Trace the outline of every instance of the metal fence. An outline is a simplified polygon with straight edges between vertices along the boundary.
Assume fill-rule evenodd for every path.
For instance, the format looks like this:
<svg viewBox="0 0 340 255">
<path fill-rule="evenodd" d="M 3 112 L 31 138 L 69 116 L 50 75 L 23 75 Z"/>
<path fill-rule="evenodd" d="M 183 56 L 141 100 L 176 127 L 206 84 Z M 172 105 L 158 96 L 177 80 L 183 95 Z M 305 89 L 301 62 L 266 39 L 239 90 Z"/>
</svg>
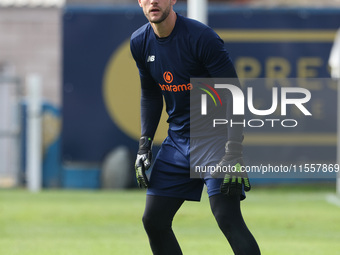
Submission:
<svg viewBox="0 0 340 255">
<path fill-rule="evenodd" d="M 21 92 L 21 88 L 18 78 L 0 74 L 0 188 L 8 188 L 18 186 L 22 177 L 22 171 L 20 171 L 20 154 L 21 148 L 20 144 L 21 130 L 21 112 L 20 108 Z"/>
</svg>

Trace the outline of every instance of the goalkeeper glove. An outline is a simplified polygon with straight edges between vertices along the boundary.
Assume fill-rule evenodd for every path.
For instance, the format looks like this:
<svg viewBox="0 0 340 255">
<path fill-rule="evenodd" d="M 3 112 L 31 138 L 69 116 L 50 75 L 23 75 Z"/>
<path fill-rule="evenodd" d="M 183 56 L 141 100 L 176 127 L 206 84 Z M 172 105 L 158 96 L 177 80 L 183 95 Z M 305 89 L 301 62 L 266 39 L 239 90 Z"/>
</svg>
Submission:
<svg viewBox="0 0 340 255">
<path fill-rule="evenodd" d="M 148 182 L 147 175 L 146 177 L 145 171 L 150 168 L 151 164 L 152 156 L 151 147 L 152 149 L 152 138 L 146 136 L 142 136 L 139 141 L 139 149 L 137 153 L 137 157 L 135 163 L 135 168 L 137 181 L 140 188 L 148 188 L 149 183 Z"/>
<path fill-rule="evenodd" d="M 242 172 L 242 166 L 244 166 L 243 158 L 242 153 L 243 147 L 240 142 L 228 141 L 225 147 L 225 156 L 221 160 L 218 165 L 218 169 L 228 169 L 227 173 L 224 175 L 222 184 L 221 185 L 221 193 L 222 193 L 228 196 L 238 196 L 242 194 L 242 185 L 245 191 L 250 191 L 251 187 L 248 176 L 246 172 Z"/>
</svg>

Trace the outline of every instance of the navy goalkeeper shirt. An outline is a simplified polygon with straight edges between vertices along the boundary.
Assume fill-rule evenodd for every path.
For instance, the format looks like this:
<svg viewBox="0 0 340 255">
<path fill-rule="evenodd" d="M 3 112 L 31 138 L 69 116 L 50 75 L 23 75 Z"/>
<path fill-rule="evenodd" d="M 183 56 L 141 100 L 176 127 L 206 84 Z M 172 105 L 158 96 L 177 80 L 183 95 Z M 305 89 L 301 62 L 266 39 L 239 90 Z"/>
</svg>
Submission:
<svg viewBox="0 0 340 255">
<path fill-rule="evenodd" d="M 190 129 L 190 91 L 193 87 L 190 83 L 190 78 L 207 77 L 221 77 L 238 78 L 231 60 L 224 47 L 224 43 L 216 33 L 209 27 L 197 21 L 182 16 L 177 13 L 177 19 L 173 30 L 169 36 L 164 38 L 159 38 L 154 32 L 149 22 L 132 34 L 130 44 L 132 54 L 138 67 L 141 81 L 141 121 L 142 135 L 153 137 L 157 128 L 163 105 L 163 98 L 164 96 L 168 117 L 169 129 L 180 133 L 184 135 L 189 135 Z M 228 129 L 228 140 L 241 141 L 242 133 L 242 127 Z"/>
</svg>

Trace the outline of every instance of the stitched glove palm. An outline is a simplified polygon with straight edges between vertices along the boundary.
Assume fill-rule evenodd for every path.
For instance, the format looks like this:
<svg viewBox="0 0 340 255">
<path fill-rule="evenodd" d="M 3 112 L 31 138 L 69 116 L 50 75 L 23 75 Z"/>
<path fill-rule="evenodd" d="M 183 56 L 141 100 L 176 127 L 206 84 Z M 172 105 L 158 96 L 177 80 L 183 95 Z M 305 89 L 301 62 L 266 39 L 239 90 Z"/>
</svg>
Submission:
<svg viewBox="0 0 340 255">
<path fill-rule="evenodd" d="M 218 169 L 228 169 L 227 173 L 224 175 L 222 184 L 221 185 L 221 192 L 226 195 L 231 196 L 236 196 L 242 194 L 242 185 L 245 191 L 250 191 L 251 187 L 247 173 L 242 171 L 241 167 L 244 166 L 243 156 L 242 153 L 243 147 L 241 143 L 239 142 L 228 141 L 226 144 L 225 149 L 226 154 L 221 160 L 218 165 Z"/>
<path fill-rule="evenodd" d="M 135 163 L 135 167 L 137 183 L 140 188 L 148 188 L 149 183 L 148 182 L 147 175 L 146 177 L 145 171 L 149 169 L 151 165 L 152 155 L 152 150 L 151 152 L 152 146 L 152 140 L 151 138 L 146 136 L 142 136 L 139 141 L 139 149 L 137 153 L 137 157 Z"/>
</svg>

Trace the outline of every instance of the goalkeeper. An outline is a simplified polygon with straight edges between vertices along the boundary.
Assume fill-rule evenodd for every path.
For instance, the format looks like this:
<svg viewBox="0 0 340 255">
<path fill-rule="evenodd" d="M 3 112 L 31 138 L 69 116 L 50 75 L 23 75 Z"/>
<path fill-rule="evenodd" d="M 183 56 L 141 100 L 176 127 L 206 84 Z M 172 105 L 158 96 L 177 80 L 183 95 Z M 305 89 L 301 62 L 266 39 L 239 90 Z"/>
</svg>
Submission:
<svg viewBox="0 0 340 255">
<path fill-rule="evenodd" d="M 212 29 L 196 21 L 184 17 L 174 12 L 173 7 L 177 0 L 137 0 L 149 22 L 134 32 L 130 41 L 131 51 L 138 67 L 141 83 L 141 135 L 135 167 L 139 186 L 147 189 L 146 205 L 143 217 L 143 224 L 148 236 L 153 255 L 175 255 L 182 254 L 180 246 L 172 230 L 172 221 L 177 211 L 186 200 L 199 202 L 204 184 L 207 188 L 211 209 L 221 230 L 227 239 L 234 253 L 238 255 L 259 255 L 260 251 L 256 241 L 244 222 L 240 208 L 240 201 L 245 198 L 244 191 L 250 190 L 250 185 L 247 176 L 227 174 L 221 178 L 212 178 L 208 176 L 194 179 L 190 177 L 190 160 L 196 160 L 192 151 L 205 146 L 204 141 L 200 140 L 195 144 L 189 144 L 196 140 L 190 140 L 190 77 L 237 77 L 234 67 L 224 47 L 224 43 Z M 242 157 L 242 149 L 243 131 L 241 127 L 229 127 L 227 139 L 215 138 L 214 147 L 207 149 L 205 154 L 198 157 L 196 152 L 197 162 L 203 157 L 222 166 L 232 165 L 237 166 L 243 164 Z M 151 166 L 152 158 L 152 141 L 160 119 L 164 97 L 169 125 L 168 136 L 163 142 L 160 150 L 155 159 L 150 178 L 146 178 L 145 171 Z"/>
</svg>

